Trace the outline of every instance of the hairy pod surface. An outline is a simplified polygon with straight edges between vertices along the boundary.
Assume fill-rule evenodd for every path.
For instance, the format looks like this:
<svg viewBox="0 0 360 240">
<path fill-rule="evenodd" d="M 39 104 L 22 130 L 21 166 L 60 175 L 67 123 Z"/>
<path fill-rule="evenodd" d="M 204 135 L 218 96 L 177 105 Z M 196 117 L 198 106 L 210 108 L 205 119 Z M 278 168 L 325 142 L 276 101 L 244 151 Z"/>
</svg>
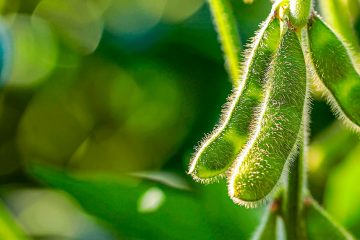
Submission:
<svg viewBox="0 0 360 240">
<path fill-rule="evenodd" d="M 238 157 L 229 182 L 229 194 L 233 201 L 247 207 L 255 207 L 260 203 L 264 202 L 268 197 L 275 190 L 285 168 L 286 163 L 291 159 L 296 151 L 298 137 L 301 127 L 303 113 L 306 93 L 307 88 L 306 83 L 306 70 L 304 56 L 298 39 L 296 33 L 290 29 L 283 36 L 279 49 L 272 63 L 269 72 L 265 99 L 259 111 L 255 128 L 253 129 L 251 139 L 245 148 Z"/>
<path fill-rule="evenodd" d="M 354 53 L 359 54 L 360 50 L 359 42 L 357 32 L 355 29 L 355 22 L 358 17 L 359 13 L 355 13 L 360 10 L 360 1 L 356 0 L 330 0 L 332 1 L 326 0 L 318 0 L 320 11 L 322 16 L 326 22 L 330 26 L 350 44 L 352 49 Z"/>
<path fill-rule="evenodd" d="M 267 69 L 276 51 L 280 41 L 280 25 L 279 20 L 269 17 L 255 38 L 253 46 L 247 60 L 242 81 L 232 100 L 228 109 L 224 114 L 223 121 L 213 134 L 202 143 L 194 158 L 191 163 L 189 172 L 195 179 L 206 181 L 218 175 L 226 172 L 236 158 L 240 151 L 244 148 L 249 136 L 249 129 L 255 109 L 259 107 L 264 97 L 263 90 L 265 83 Z"/>
<path fill-rule="evenodd" d="M 313 64 L 318 77 L 321 83 L 325 87 L 325 91 L 330 102 L 333 108 L 340 117 L 356 129 L 359 129 L 360 123 L 360 76 L 354 66 L 348 51 L 344 45 L 330 28 L 318 17 L 314 16 L 309 25 L 308 29 L 310 53 Z"/>
<path fill-rule="evenodd" d="M 312 1 L 310 0 L 290 0 L 290 20 L 292 24 L 296 27 L 301 27 L 305 26 L 308 21 L 312 7 Z"/>
<path fill-rule="evenodd" d="M 333 221 L 323 209 L 312 199 L 307 199 L 305 205 L 304 212 L 305 226 L 306 224 L 307 240 L 317 240 L 321 235 L 321 239 L 325 239 L 348 240 L 353 240 L 354 238 L 344 229 Z"/>
</svg>

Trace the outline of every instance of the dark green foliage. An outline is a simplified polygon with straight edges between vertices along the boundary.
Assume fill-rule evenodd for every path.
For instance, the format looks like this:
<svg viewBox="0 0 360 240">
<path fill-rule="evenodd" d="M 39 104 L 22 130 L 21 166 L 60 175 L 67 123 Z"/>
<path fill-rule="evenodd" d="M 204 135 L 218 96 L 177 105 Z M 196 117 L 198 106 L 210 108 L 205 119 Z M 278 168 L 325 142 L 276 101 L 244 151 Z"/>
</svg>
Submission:
<svg viewBox="0 0 360 240">
<path fill-rule="evenodd" d="M 155 182 L 129 177 L 112 178 L 108 177 L 95 177 L 87 179 L 43 166 L 34 166 L 29 169 L 29 173 L 35 178 L 46 185 L 58 189 L 64 190 L 74 197 L 87 212 L 107 222 L 126 239 L 226 239 L 235 238 L 242 239 L 247 239 L 258 222 L 256 215 L 244 209 L 239 208 L 226 198 L 226 192 L 221 190 L 221 186 L 211 186 L 206 192 L 194 194 L 193 192 L 171 188 Z M 163 193 L 163 199 L 154 210 L 141 211 L 141 199 L 151 188 Z"/>
</svg>

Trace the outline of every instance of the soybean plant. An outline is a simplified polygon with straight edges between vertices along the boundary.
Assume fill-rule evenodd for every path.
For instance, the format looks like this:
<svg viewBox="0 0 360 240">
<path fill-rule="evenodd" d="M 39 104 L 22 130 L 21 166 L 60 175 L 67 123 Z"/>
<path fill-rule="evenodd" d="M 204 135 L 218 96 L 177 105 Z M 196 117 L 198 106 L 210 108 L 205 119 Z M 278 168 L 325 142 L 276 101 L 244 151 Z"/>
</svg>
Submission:
<svg viewBox="0 0 360 240">
<path fill-rule="evenodd" d="M 247 207 L 256 207 L 272 201 L 262 224 L 254 235 L 253 239 L 275 239 L 285 233 L 288 239 L 324 239 L 328 237 L 334 239 L 352 239 L 352 235 L 335 223 L 328 215 L 312 198 L 306 186 L 306 165 L 310 94 L 309 87 L 313 80 L 320 86 L 338 117 L 343 120 L 357 132 L 360 128 L 360 77 L 351 53 L 341 39 L 321 18 L 314 10 L 312 0 L 279 0 L 274 3 L 269 15 L 260 28 L 248 50 L 244 51 L 245 59 L 240 69 L 234 70 L 238 45 L 237 26 L 232 15 L 233 11 L 230 2 L 226 0 L 209 0 L 214 19 L 223 48 L 228 67 L 235 89 L 217 128 L 202 141 L 190 164 L 189 172 L 196 180 L 207 183 L 222 177 L 227 177 L 229 197 L 237 204 Z M 234 80 L 234 73 L 239 73 L 238 80 Z M 281 228 L 278 224 L 286 226 Z"/>
</svg>

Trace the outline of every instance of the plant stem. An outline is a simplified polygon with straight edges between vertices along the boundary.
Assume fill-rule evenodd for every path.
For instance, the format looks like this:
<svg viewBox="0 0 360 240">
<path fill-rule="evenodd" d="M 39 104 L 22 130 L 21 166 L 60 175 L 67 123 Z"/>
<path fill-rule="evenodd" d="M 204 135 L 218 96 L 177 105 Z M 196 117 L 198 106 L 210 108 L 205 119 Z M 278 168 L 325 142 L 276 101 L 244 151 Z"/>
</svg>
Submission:
<svg viewBox="0 0 360 240">
<path fill-rule="evenodd" d="M 299 225 L 301 225 L 300 221 L 301 217 L 302 204 L 301 204 L 303 197 L 302 191 L 304 183 L 303 178 L 304 173 L 303 172 L 303 165 L 304 159 L 302 153 L 298 153 L 300 154 L 295 158 L 293 165 L 293 169 L 290 170 L 288 178 L 288 187 L 285 208 L 286 206 L 286 227 L 288 239 L 301 239 L 300 237 L 301 231 L 299 231 Z"/>
<path fill-rule="evenodd" d="M 307 143 L 307 114 L 304 114 L 304 123 L 300 137 L 299 141 L 299 148 L 298 153 L 291 166 L 289 170 L 286 195 L 285 198 L 285 213 L 286 225 L 287 239 L 293 239 L 291 240 L 302 239 L 306 239 L 305 235 L 304 224 L 302 220 L 303 203 L 304 201 L 306 185 L 307 185 L 306 167 Z"/>
<path fill-rule="evenodd" d="M 312 8 L 312 0 L 290 0 L 289 4 L 290 6 L 290 19 L 293 25 L 300 28 L 306 25 L 308 21 Z"/>
<path fill-rule="evenodd" d="M 238 87 L 240 76 L 241 48 L 241 43 L 237 25 L 233 10 L 228 0 L 208 0 L 211 12 L 213 17 L 213 21 L 218 33 L 219 39 L 224 55 L 226 67 L 231 80 L 234 87 Z"/>
</svg>

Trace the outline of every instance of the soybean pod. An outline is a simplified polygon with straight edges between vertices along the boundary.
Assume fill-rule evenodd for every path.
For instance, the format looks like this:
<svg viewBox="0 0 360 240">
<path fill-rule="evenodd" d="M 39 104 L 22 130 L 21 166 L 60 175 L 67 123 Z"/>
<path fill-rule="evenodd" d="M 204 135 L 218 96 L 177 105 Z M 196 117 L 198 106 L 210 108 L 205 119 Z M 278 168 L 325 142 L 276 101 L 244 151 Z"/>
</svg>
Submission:
<svg viewBox="0 0 360 240">
<path fill-rule="evenodd" d="M 219 127 L 202 143 L 190 165 L 189 173 L 197 180 L 208 181 L 219 175 L 223 175 L 232 164 L 241 150 L 244 148 L 249 136 L 249 127 L 255 110 L 261 103 L 263 99 L 263 87 L 265 83 L 266 71 L 276 50 L 280 40 L 280 25 L 279 20 L 270 16 L 265 23 L 255 38 L 254 42 L 245 64 L 244 75 L 239 87 L 231 101 L 227 111 L 224 112 L 223 120 Z"/>
<path fill-rule="evenodd" d="M 289 28 L 284 34 L 278 51 L 271 65 L 269 73 L 265 99 L 258 114 L 257 121 L 250 140 L 246 147 L 241 153 L 237 159 L 229 183 L 229 194 L 233 201 L 247 207 L 255 207 L 259 204 L 267 200 L 269 195 L 274 192 L 285 169 L 285 165 L 292 158 L 296 151 L 298 137 L 300 133 L 303 113 L 308 110 L 304 108 L 307 91 L 306 74 L 306 68 L 303 53 L 296 33 Z"/>
<path fill-rule="evenodd" d="M 330 0 L 319 0 L 319 6 L 322 16 L 326 22 L 330 26 L 341 36 L 345 39 L 347 43 L 351 45 L 351 47 L 356 54 L 360 53 L 359 41 L 358 38 L 357 33 L 355 29 L 354 21 L 359 13 L 355 12 L 360 10 L 360 1 L 356 0 L 334 0 L 328 1 Z M 355 14 L 355 16 L 351 15 Z"/>
<path fill-rule="evenodd" d="M 320 85 L 323 86 L 329 101 L 332 105 L 334 111 L 351 126 L 359 130 L 360 122 L 360 78 L 359 74 L 355 68 L 349 53 L 345 46 L 333 31 L 318 17 L 314 16 L 311 21 L 308 28 L 309 43 L 311 59 L 318 77 Z"/>
</svg>

